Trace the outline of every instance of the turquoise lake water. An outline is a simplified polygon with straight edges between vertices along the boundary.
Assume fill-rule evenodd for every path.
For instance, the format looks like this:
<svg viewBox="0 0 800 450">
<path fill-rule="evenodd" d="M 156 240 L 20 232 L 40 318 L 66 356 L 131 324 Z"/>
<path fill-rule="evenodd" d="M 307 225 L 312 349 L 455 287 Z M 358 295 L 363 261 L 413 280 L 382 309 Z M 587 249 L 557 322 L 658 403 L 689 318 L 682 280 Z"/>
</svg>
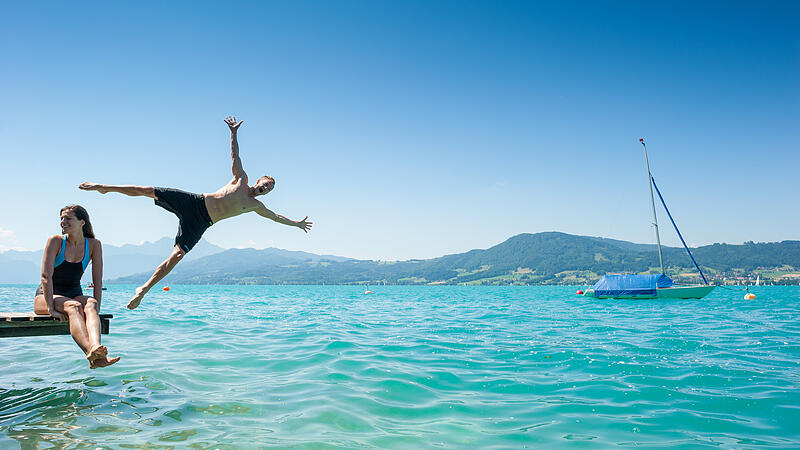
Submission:
<svg viewBox="0 0 800 450">
<path fill-rule="evenodd" d="M 641 446 L 646 447 L 800 447 L 800 287 L 756 287 L 757 300 L 743 301 L 743 291 L 716 290 L 703 300 L 595 300 L 574 295 L 575 287 L 426 287 L 374 286 L 370 296 L 359 286 L 171 286 L 171 292 L 153 291 L 135 312 L 123 309 L 135 286 L 111 285 L 104 295 L 102 311 L 116 315 L 103 342 L 121 361 L 111 368 L 91 370 L 69 336 L 0 339 L 0 448 L 66 447 L 231 448 L 267 446 L 322 448 L 484 448 Z M 29 311 L 35 286 L 0 286 L 0 311 Z"/>
</svg>

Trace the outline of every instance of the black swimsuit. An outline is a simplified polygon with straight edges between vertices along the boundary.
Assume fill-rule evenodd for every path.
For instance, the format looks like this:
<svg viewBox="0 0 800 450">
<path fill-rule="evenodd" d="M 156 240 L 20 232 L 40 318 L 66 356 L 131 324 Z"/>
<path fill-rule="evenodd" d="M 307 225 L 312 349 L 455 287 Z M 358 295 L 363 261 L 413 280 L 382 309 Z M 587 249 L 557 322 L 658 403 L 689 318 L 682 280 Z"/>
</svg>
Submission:
<svg viewBox="0 0 800 450">
<path fill-rule="evenodd" d="M 80 283 L 83 274 L 90 261 L 90 254 L 88 238 L 85 238 L 84 256 L 81 262 L 70 262 L 65 260 L 66 244 L 66 235 L 62 239 L 61 251 L 55 256 L 54 267 L 52 278 L 53 288 L 53 294 L 73 298 L 83 295 L 82 289 Z M 41 284 L 36 291 L 36 295 L 43 295 L 43 290 Z"/>
</svg>

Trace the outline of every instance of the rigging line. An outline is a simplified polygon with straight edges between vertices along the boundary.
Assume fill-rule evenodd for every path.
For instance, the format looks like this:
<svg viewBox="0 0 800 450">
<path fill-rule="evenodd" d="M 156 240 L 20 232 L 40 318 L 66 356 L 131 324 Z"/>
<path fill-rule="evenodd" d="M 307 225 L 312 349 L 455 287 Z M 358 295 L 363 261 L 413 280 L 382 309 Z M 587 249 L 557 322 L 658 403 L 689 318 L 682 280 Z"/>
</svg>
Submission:
<svg viewBox="0 0 800 450">
<path fill-rule="evenodd" d="M 696 262 L 693 256 L 673 219 L 659 190 L 655 182 L 654 177 L 650 174 L 651 181 L 667 213 L 670 220 L 690 258 L 699 272 L 705 284 L 707 285 L 709 284 L 699 266 Z"/>
</svg>

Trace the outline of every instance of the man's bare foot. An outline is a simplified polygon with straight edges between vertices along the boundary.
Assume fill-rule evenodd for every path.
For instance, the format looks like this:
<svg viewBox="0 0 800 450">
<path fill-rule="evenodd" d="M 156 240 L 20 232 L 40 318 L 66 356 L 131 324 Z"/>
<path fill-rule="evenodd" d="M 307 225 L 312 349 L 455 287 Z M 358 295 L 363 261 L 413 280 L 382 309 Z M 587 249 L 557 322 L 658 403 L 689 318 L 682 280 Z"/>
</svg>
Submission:
<svg viewBox="0 0 800 450">
<path fill-rule="evenodd" d="M 106 189 L 104 185 L 96 183 L 84 182 L 77 187 L 82 190 L 86 190 L 88 191 L 95 190 L 103 194 L 110 192 Z"/>
<path fill-rule="evenodd" d="M 89 352 L 86 357 L 90 363 L 90 368 L 94 362 L 98 360 L 106 358 L 107 354 L 107 347 L 102 345 L 98 345 L 93 348 Z"/>
<path fill-rule="evenodd" d="M 108 358 L 107 356 L 100 359 L 90 362 L 90 369 L 94 369 L 102 367 L 106 367 L 116 363 L 122 358 L 120 357 Z"/>
<path fill-rule="evenodd" d="M 129 302 L 127 305 L 127 308 L 132 310 L 138 307 L 143 298 L 149 290 L 142 287 L 138 287 L 135 291 L 135 295 Z"/>
</svg>

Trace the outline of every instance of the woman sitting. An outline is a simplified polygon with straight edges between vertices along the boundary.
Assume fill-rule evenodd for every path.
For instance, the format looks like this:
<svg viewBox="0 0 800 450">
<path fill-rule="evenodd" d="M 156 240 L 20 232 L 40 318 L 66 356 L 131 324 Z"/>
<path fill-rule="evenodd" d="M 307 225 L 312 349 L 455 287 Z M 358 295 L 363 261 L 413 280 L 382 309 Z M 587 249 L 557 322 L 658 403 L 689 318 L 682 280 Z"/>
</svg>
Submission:
<svg viewBox="0 0 800 450">
<path fill-rule="evenodd" d="M 34 302 L 34 313 L 39 314 L 49 314 L 61 321 L 68 320 L 70 333 L 77 344 L 84 352 L 91 368 L 104 367 L 116 363 L 120 358 L 108 358 L 108 349 L 100 344 L 100 324 L 99 311 L 102 292 L 102 249 L 100 241 L 95 238 L 87 211 L 79 205 L 71 205 L 60 209 L 62 236 L 53 236 L 48 239 L 43 256 L 41 285 L 37 290 Z M 80 284 L 83 273 L 91 260 L 92 264 L 92 275 L 94 286 L 94 297 L 84 296 Z"/>
</svg>

